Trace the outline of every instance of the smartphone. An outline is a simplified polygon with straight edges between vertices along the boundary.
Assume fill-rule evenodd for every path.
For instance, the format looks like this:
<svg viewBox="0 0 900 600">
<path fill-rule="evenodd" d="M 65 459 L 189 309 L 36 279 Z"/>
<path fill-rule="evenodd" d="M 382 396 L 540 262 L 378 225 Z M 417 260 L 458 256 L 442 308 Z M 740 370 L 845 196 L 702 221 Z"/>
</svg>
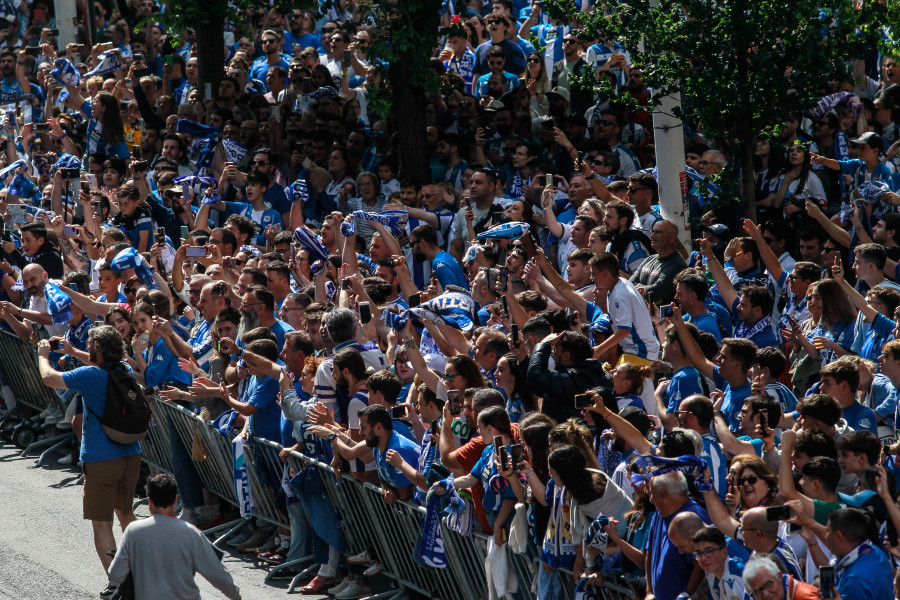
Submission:
<svg viewBox="0 0 900 600">
<path fill-rule="evenodd" d="M 63 228 L 64 230 L 64 234 L 68 237 L 76 237 L 78 234 L 77 229 L 76 231 L 73 227 L 66 225 L 65 224 Z"/>
<path fill-rule="evenodd" d="M 207 251 L 205 247 L 201 246 L 188 246 L 186 249 L 186 257 L 191 258 L 207 257 Z"/>
<path fill-rule="evenodd" d="M 419 306 L 420 302 L 421 302 L 420 295 L 421 294 L 413 294 L 409 296 L 409 306 L 412 307 Z"/>
<path fill-rule="evenodd" d="M 341 289 L 344 290 L 350 290 L 352 285 L 350 280 L 348 279 L 345 279 L 341 280 Z"/>
<path fill-rule="evenodd" d="M 512 341 L 514 346 L 518 346 L 519 340 L 519 328 L 515 323 L 511 323 L 511 333 Z"/>
<path fill-rule="evenodd" d="M 584 158 L 584 153 L 581 151 L 577 151 L 577 162 L 580 166 L 583 162 Z"/>
<path fill-rule="evenodd" d="M 173 55 L 169 54 L 165 56 L 165 64 L 169 66 L 173 66 Z"/>
<path fill-rule="evenodd" d="M 661 318 L 666 318 L 671 316 L 672 314 L 672 306 L 670 305 L 664 305 L 666 306 L 661 306 L 659 309 Z"/>
<path fill-rule="evenodd" d="M 38 46 L 29 46 L 25 48 L 25 50 L 26 54 L 30 56 L 39 56 L 41 53 L 41 48 Z"/>
<path fill-rule="evenodd" d="M 342 59 L 343 64 L 348 66 L 351 64 L 352 56 L 352 51 L 348 50 L 345 50 L 343 54 L 343 61 Z"/>
<path fill-rule="evenodd" d="M 58 37 L 59 35 L 59 29 L 50 29 L 49 31 L 49 35 L 54 37 Z"/>
<path fill-rule="evenodd" d="M 132 170 L 135 172 L 146 172 L 149 167 L 149 162 L 145 160 L 139 160 L 141 161 L 136 161 L 131 164 Z"/>
<path fill-rule="evenodd" d="M 65 345 L 64 341 L 58 341 L 57 343 L 56 341 L 55 349 L 58 351 L 63 351 L 65 346 Z"/>
<path fill-rule="evenodd" d="M 61 168 L 60 170 L 62 178 L 68 180 L 79 179 L 81 174 L 80 169 L 76 168 Z"/>
<path fill-rule="evenodd" d="M 448 408 L 451 416 L 459 416 L 462 412 L 462 407 L 460 399 L 460 395 L 459 390 L 452 389 L 448 391 Z"/>
<path fill-rule="evenodd" d="M 217 349 L 218 353 L 222 354 L 226 354 L 227 352 L 226 348 L 224 343 L 220 342 L 219 342 L 217 346 Z"/>
<path fill-rule="evenodd" d="M 89 181 L 85 178 L 84 178 L 80 180 L 80 189 L 85 192 L 90 192 L 91 188 Z"/>
<path fill-rule="evenodd" d="M 503 442 L 501 436 L 494 436 L 493 440 L 494 450 L 495 455 L 499 457 L 501 456 L 501 452 L 503 448 Z"/>
<path fill-rule="evenodd" d="M 188 240 L 190 236 L 189 228 L 187 226 L 183 225 L 181 227 L 181 239 L 184 240 Z"/>
<path fill-rule="evenodd" d="M 408 405 L 404 404 L 398 404 L 391 408 L 391 419 L 402 419 L 406 417 L 407 413 Z"/>
<path fill-rule="evenodd" d="M 49 133 L 50 129 L 49 124 L 45 123 L 32 123 L 32 131 L 35 133 Z"/>
<path fill-rule="evenodd" d="M 135 144 L 131 146 L 131 153 L 133 158 L 139 161 L 142 157 L 141 149 L 140 145 L 136 144 Z"/>
<path fill-rule="evenodd" d="M 142 68 L 140 69 L 135 69 L 134 73 L 136 77 L 141 78 L 152 75 L 149 68 Z"/>
<path fill-rule="evenodd" d="M 783 505 L 775 506 L 766 507 L 766 521 L 783 521 L 788 520 L 791 516 L 791 511 L 790 507 Z"/>
<path fill-rule="evenodd" d="M 768 413 L 767 409 L 760 409 L 759 414 L 759 424 L 762 431 L 765 432 L 768 427 Z"/>
<path fill-rule="evenodd" d="M 436 418 L 431 424 L 430 427 L 430 433 L 433 435 L 439 435 L 440 433 L 440 427 Z"/>
<path fill-rule="evenodd" d="M 165 227 L 158 227 L 155 237 L 157 244 L 165 245 L 166 241 Z"/>
<path fill-rule="evenodd" d="M 830 565 L 819 567 L 819 586 L 821 597 L 827 599 L 834 598 L 833 589 L 835 586 L 835 567 Z"/>
<path fill-rule="evenodd" d="M 576 394 L 574 397 L 574 404 L 576 410 L 581 410 L 594 405 L 593 401 L 590 394 L 584 393 L 582 394 Z"/>
<path fill-rule="evenodd" d="M 4 228 L 2 232 L 2 240 L 7 242 L 12 241 L 11 237 L 11 233 L 9 229 Z"/>
<path fill-rule="evenodd" d="M 87 177 L 89 185 L 91 189 L 98 189 L 97 186 L 97 179 L 96 175 L 92 174 L 88 174 Z"/>
<path fill-rule="evenodd" d="M 524 450 L 522 444 L 512 444 L 509 448 L 510 455 L 511 459 L 512 468 L 515 473 L 518 469 L 518 466 L 524 457 Z"/>
<path fill-rule="evenodd" d="M 369 302 L 364 301 L 359 303 L 360 320 L 362 324 L 366 324 L 371 321 L 372 317 L 371 308 Z"/>
<path fill-rule="evenodd" d="M 143 62 L 144 60 L 144 56 L 143 54 L 138 52 L 133 54 L 133 58 L 134 62 Z"/>
<path fill-rule="evenodd" d="M 552 186 L 553 184 L 553 174 L 549 173 L 545 175 L 545 187 L 548 186 Z"/>
<path fill-rule="evenodd" d="M 500 275 L 500 288 L 501 292 L 506 292 L 508 289 L 508 284 L 509 272 L 508 268 L 502 268 Z"/>
</svg>

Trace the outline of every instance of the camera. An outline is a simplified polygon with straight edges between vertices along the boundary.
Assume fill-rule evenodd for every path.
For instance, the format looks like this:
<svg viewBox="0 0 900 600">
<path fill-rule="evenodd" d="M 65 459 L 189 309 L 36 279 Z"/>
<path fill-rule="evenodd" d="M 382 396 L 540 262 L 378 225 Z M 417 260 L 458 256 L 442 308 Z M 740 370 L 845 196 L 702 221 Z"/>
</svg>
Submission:
<svg viewBox="0 0 900 600">
<path fill-rule="evenodd" d="M 61 168 L 60 172 L 63 179 L 71 180 L 80 178 L 80 169 L 76 168 Z"/>
<path fill-rule="evenodd" d="M 50 127 L 48 123 L 32 123 L 32 129 L 33 133 L 49 133 Z"/>
</svg>

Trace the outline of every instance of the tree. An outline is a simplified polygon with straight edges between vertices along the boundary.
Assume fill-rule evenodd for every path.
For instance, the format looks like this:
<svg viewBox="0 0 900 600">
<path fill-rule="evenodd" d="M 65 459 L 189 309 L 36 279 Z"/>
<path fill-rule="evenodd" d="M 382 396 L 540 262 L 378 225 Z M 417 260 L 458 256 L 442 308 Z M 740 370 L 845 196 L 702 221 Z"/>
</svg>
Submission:
<svg viewBox="0 0 900 600">
<path fill-rule="evenodd" d="M 897 10 L 878 3 L 857 4 L 856 0 L 686 0 L 624 0 L 617 19 L 607 20 L 599 11 L 577 14 L 558 0 L 546 0 L 557 9 L 582 23 L 590 31 L 622 41 L 653 92 L 653 104 L 672 92 L 681 91 L 685 106 L 676 116 L 702 125 L 707 133 L 729 144 L 740 172 L 742 197 L 749 217 L 756 218 L 753 155 L 756 137 L 814 106 L 821 97 L 830 73 L 846 71 L 845 61 L 862 55 L 884 39 L 877 23 L 890 23 L 888 12 Z"/>
</svg>

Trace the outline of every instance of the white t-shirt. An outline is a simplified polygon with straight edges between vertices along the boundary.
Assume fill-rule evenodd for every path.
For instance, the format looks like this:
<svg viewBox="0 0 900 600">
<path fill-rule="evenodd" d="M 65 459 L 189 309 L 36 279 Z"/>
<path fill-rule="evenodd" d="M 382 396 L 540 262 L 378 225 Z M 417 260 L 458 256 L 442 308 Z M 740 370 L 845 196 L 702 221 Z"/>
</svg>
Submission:
<svg viewBox="0 0 900 600">
<path fill-rule="evenodd" d="M 621 340 L 620 345 L 625 353 L 633 354 L 649 360 L 658 360 L 660 347 L 654 331 L 652 321 L 644 300 L 634 285 L 628 279 L 620 278 L 618 282 L 609 292 L 607 304 L 613 325 L 617 329 L 628 329 L 631 333 Z"/>
</svg>

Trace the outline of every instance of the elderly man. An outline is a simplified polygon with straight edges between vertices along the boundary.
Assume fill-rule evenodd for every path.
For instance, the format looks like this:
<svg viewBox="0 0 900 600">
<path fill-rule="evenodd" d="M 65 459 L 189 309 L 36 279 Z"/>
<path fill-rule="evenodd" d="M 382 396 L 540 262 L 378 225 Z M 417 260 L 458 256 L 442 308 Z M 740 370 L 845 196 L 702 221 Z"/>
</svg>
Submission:
<svg viewBox="0 0 900 600">
<path fill-rule="evenodd" d="M 775 562 L 764 556 L 758 556 L 747 562 L 744 568 L 743 575 L 747 594 L 753 598 L 769 600 L 819 600 L 818 588 L 798 580 L 787 574 L 783 574 Z"/>
<path fill-rule="evenodd" d="M 682 271 L 687 268 L 687 263 L 679 251 L 678 228 L 674 223 L 664 220 L 660 220 L 653 225 L 650 235 L 651 247 L 657 253 L 645 259 L 629 279 L 639 290 L 643 290 L 645 297 L 650 301 L 657 304 L 667 304 L 672 302 L 676 292 L 675 277 Z"/>
</svg>

